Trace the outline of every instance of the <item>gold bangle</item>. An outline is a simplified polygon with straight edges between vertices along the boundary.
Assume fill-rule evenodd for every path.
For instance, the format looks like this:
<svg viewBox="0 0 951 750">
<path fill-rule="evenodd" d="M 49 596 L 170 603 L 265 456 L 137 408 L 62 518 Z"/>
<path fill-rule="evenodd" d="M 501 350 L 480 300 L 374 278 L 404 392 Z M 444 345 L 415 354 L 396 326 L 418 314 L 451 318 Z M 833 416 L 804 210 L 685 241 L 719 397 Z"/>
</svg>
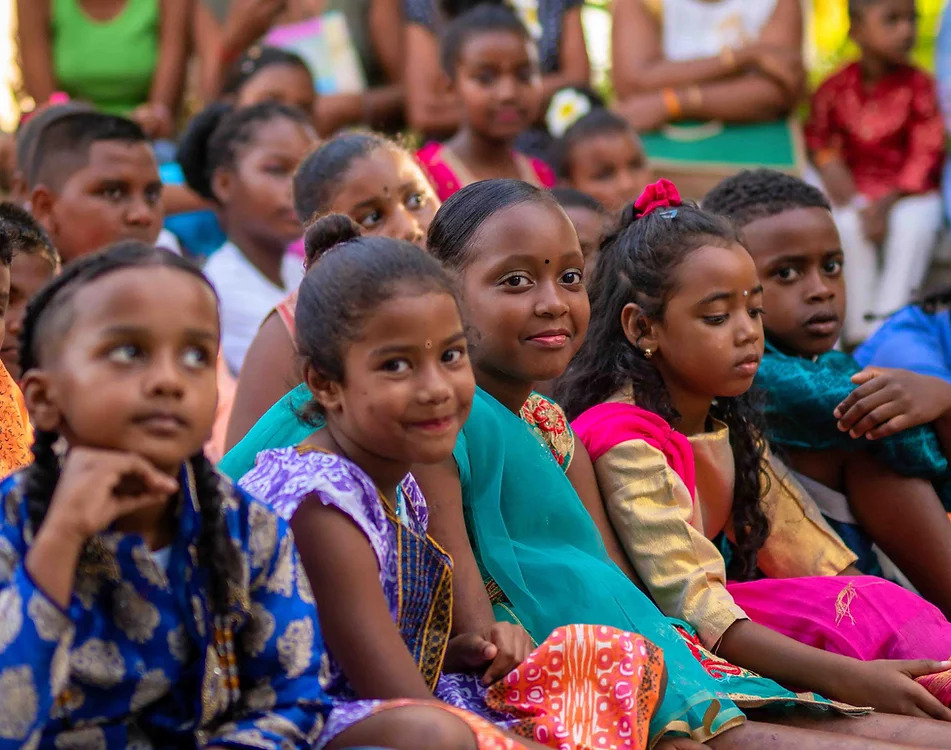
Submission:
<svg viewBox="0 0 951 750">
<path fill-rule="evenodd" d="M 733 47 L 726 46 L 721 49 L 720 58 L 723 64 L 731 71 L 737 70 L 737 57 Z"/>
<path fill-rule="evenodd" d="M 813 162 L 816 167 L 820 168 L 827 165 L 832 162 L 839 161 L 841 157 L 838 151 L 833 148 L 825 148 L 817 151 L 813 156 Z"/>
<path fill-rule="evenodd" d="M 673 88 L 668 87 L 661 91 L 663 102 L 669 116 L 674 119 L 679 119 L 683 113 L 681 102 L 676 92 Z"/>
</svg>

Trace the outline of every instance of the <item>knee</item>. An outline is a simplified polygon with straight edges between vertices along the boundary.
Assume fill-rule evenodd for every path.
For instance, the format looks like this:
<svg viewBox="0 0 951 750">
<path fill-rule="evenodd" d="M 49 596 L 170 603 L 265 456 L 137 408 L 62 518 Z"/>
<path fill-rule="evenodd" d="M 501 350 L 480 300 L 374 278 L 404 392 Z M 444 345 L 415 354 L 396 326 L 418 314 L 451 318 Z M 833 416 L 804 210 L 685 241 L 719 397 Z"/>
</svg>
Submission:
<svg viewBox="0 0 951 750">
<path fill-rule="evenodd" d="M 475 736 L 463 720 L 446 711 L 434 706 L 409 706 L 392 710 L 388 730 L 388 743 L 402 750 L 477 750 Z"/>
</svg>

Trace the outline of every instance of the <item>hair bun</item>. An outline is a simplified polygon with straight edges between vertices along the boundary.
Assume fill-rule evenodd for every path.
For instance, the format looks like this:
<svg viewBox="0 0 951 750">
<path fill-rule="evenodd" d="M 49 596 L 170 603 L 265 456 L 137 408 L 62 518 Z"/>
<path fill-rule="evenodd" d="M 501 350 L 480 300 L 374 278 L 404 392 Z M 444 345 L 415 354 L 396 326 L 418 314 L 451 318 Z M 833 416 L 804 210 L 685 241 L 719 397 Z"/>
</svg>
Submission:
<svg viewBox="0 0 951 750">
<path fill-rule="evenodd" d="M 304 242 L 306 258 L 306 265 L 309 267 L 324 254 L 336 246 L 359 237 L 363 234 L 361 227 L 357 224 L 347 215 L 338 213 L 325 216 L 310 224 L 305 233 Z"/>
</svg>

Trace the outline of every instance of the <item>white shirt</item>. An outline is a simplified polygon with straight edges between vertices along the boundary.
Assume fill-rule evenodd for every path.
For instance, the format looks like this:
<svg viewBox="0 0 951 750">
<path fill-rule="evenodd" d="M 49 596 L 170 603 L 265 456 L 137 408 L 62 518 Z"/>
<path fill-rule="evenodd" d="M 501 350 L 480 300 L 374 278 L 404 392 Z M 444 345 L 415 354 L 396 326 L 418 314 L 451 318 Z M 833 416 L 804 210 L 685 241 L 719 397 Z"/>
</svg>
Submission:
<svg viewBox="0 0 951 750">
<path fill-rule="evenodd" d="M 232 242 L 228 241 L 211 256 L 205 266 L 204 271 L 218 293 L 220 300 L 223 354 L 230 369 L 235 375 L 239 373 L 248 349 L 260 326 L 272 309 L 300 284 L 304 274 L 302 259 L 293 255 L 286 255 L 282 264 L 281 273 L 284 286 L 277 286 L 264 276 Z"/>
<path fill-rule="evenodd" d="M 716 56 L 726 47 L 738 47 L 755 40 L 775 10 L 777 0 L 720 0 L 716 2 L 705 2 L 701 0 L 662 0 L 663 26 L 663 49 L 666 58 L 673 61 L 682 61 Z"/>
</svg>

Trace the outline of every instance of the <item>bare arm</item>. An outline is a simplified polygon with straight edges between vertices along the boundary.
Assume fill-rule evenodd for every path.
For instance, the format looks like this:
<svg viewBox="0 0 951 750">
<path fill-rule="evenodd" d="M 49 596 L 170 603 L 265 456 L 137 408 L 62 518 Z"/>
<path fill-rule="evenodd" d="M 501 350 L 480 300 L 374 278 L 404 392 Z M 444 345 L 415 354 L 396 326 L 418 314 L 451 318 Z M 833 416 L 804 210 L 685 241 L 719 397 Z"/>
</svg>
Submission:
<svg viewBox="0 0 951 750">
<path fill-rule="evenodd" d="M 427 134 L 450 134 L 458 128 L 460 123 L 459 103 L 449 89 L 449 82 L 440 65 L 437 39 L 430 30 L 418 24 L 410 23 L 405 26 L 404 35 L 405 42 L 404 77 L 407 121 L 411 127 Z"/>
<path fill-rule="evenodd" d="M 312 499 L 301 504 L 290 523 L 296 539 L 307 542 L 298 544 L 299 554 L 315 596 L 322 633 L 326 643 L 359 697 L 386 699 L 403 698 L 432 699 L 431 694 L 393 621 L 380 584 L 378 563 L 367 538 L 344 513 Z"/>
<path fill-rule="evenodd" d="M 644 590 L 644 586 L 632 565 L 618 538 L 617 534 L 608 517 L 598 485 L 596 475 L 589 454 L 580 440 L 575 440 L 575 450 L 567 475 L 583 504 L 597 527 L 610 558 L 638 587 Z"/>
<path fill-rule="evenodd" d="M 161 0 L 160 8 L 159 56 L 153 79 L 149 99 L 151 103 L 160 105 L 165 108 L 170 117 L 174 116 L 180 99 L 184 78 L 187 50 L 187 34 L 190 6 L 189 0 Z"/>
<path fill-rule="evenodd" d="M 17 16 L 19 48 L 22 59 L 22 72 L 27 93 L 33 98 L 37 106 L 44 104 L 56 89 L 50 35 L 50 0 L 17 0 Z"/>
<path fill-rule="evenodd" d="M 452 457 L 440 464 L 413 466 L 413 474 L 426 498 L 430 512 L 429 533 L 452 556 L 454 597 L 453 606 L 453 633 L 476 632 L 495 624 L 495 617 L 467 535 L 462 506 L 462 494 L 458 472 Z"/>
<path fill-rule="evenodd" d="M 295 366 L 296 352 L 287 330 L 278 314 L 272 311 L 258 331 L 250 346 L 239 377 L 234 403 L 228 426 L 226 441 L 226 451 L 230 449 L 243 438 L 265 412 L 302 380 Z"/>
</svg>

